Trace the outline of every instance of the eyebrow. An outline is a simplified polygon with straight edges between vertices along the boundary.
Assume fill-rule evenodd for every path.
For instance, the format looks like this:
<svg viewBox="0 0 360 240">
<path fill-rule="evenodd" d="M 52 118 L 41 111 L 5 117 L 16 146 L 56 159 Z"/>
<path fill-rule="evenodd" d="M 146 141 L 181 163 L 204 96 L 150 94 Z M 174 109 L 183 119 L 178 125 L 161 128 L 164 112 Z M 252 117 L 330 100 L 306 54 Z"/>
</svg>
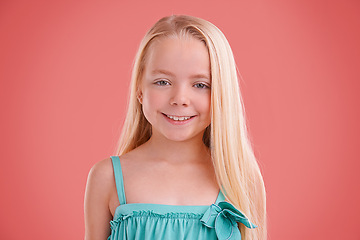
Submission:
<svg viewBox="0 0 360 240">
<path fill-rule="evenodd" d="M 151 72 L 153 74 L 151 75 L 162 74 L 174 77 L 175 75 L 172 73 L 168 71 L 159 69 L 156 69 Z"/>
<path fill-rule="evenodd" d="M 171 72 L 164 70 L 160 69 L 156 69 L 151 72 L 152 75 L 161 74 L 167 75 L 173 77 L 176 75 Z M 195 79 L 201 78 L 205 79 L 210 80 L 210 78 L 207 74 L 203 74 L 199 73 L 200 74 L 195 74 L 190 76 L 190 78 L 195 78 L 193 79 L 197 78 Z"/>
</svg>

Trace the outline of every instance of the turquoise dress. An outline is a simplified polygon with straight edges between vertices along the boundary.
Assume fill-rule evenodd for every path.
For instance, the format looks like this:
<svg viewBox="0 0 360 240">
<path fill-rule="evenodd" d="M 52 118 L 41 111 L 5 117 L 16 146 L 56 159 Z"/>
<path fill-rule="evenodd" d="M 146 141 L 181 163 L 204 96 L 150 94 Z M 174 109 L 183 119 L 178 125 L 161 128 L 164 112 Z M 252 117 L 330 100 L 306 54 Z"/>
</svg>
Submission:
<svg viewBox="0 0 360 240">
<path fill-rule="evenodd" d="M 169 205 L 141 203 L 131 203 L 127 204 L 124 189 L 122 173 L 119 156 L 111 156 L 114 172 L 117 191 L 120 204 L 116 209 L 113 220 L 110 221 L 111 233 L 107 240 L 123 240 L 127 239 L 134 240 L 159 240 L 166 239 L 197 240 L 204 239 L 208 240 L 217 239 L 236 240 L 241 239 L 240 231 L 237 226 L 237 222 L 240 222 L 251 229 L 257 227 L 249 221 L 245 216 L 232 205 L 225 201 L 225 197 L 220 190 L 215 203 L 211 205 Z"/>
</svg>

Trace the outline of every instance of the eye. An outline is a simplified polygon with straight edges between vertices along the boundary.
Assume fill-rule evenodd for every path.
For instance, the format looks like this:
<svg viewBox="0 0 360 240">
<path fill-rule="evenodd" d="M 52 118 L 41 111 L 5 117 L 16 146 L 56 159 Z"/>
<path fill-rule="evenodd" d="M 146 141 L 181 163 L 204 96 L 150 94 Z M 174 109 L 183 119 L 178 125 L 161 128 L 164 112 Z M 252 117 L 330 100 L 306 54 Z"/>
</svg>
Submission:
<svg viewBox="0 0 360 240">
<path fill-rule="evenodd" d="M 210 87 L 203 83 L 198 83 L 194 85 L 196 88 L 205 89 L 205 88 L 209 88 Z"/>
<path fill-rule="evenodd" d="M 156 81 L 155 84 L 161 86 L 165 86 L 170 84 L 170 83 L 164 80 L 158 80 L 160 81 Z"/>
</svg>

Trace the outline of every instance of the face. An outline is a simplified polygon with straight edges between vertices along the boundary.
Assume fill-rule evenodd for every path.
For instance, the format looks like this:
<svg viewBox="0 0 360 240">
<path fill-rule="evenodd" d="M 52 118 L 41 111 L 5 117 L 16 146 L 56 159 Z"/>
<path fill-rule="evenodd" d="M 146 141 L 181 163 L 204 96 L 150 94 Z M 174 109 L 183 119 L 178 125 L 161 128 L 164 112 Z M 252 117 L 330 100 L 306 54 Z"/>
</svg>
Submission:
<svg viewBox="0 0 360 240">
<path fill-rule="evenodd" d="M 201 140 L 205 129 L 211 122 L 210 111 L 211 91 L 210 64 L 209 55 L 204 43 L 191 37 L 185 40 L 177 38 L 164 38 L 152 43 L 148 53 L 138 95 L 140 95 L 144 115 L 152 126 L 152 137 L 161 137 L 173 141 L 185 141 L 197 139 Z"/>
</svg>

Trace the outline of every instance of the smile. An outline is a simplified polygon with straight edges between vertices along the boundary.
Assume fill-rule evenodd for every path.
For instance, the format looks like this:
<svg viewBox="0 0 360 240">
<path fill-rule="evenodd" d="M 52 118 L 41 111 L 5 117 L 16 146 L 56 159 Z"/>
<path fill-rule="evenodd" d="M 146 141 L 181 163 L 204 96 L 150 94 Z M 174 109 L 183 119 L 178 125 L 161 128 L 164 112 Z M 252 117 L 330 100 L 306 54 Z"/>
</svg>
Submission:
<svg viewBox="0 0 360 240">
<path fill-rule="evenodd" d="M 194 116 L 176 116 L 164 114 L 164 115 L 173 120 L 178 121 L 184 121 L 189 119 Z"/>
</svg>

